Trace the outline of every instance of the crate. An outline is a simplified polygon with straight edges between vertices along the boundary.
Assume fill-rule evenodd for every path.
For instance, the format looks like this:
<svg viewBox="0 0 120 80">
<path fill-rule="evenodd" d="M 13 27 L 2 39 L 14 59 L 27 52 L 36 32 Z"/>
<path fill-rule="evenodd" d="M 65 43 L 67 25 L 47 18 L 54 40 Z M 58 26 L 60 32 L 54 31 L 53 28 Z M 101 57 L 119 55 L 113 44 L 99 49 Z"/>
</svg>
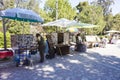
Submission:
<svg viewBox="0 0 120 80">
<path fill-rule="evenodd" d="M 56 47 L 56 51 L 57 55 L 63 55 L 70 54 L 70 46 L 68 45 L 57 45 Z"/>
</svg>

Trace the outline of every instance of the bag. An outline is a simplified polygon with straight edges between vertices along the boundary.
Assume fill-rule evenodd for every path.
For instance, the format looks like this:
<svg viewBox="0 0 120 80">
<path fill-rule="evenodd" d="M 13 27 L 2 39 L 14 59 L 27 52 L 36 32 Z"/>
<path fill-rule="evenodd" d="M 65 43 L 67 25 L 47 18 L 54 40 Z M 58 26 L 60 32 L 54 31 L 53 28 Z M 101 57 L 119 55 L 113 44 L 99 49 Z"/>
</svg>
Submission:
<svg viewBox="0 0 120 80">
<path fill-rule="evenodd" d="M 26 58 L 23 62 L 23 65 L 29 66 L 30 64 L 30 60 Z"/>
<path fill-rule="evenodd" d="M 50 54 L 46 55 L 46 59 L 51 59 L 55 57 L 55 50 L 53 46 L 52 48 L 50 48 L 48 52 Z"/>
</svg>

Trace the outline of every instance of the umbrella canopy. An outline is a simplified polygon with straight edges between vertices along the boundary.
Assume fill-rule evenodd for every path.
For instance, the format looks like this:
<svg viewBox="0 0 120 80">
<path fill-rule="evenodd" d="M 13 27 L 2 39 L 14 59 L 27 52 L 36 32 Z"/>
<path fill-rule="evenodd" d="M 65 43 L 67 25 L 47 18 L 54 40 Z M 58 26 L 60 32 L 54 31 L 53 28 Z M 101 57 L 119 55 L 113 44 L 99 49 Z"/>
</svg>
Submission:
<svg viewBox="0 0 120 80">
<path fill-rule="evenodd" d="M 42 24 L 43 20 L 38 14 L 31 10 L 24 9 L 20 8 L 11 8 L 13 9 L 8 9 L 1 11 L 0 12 L 0 17 L 5 18 L 13 19 L 16 20 L 23 21 L 36 22 L 41 22 Z"/>
<path fill-rule="evenodd" d="M 53 26 L 62 27 L 66 27 L 71 21 L 67 19 L 63 18 L 50 22 L 44 24 L 41 26 Z"/>
<path fill-rule="evenodd" d="M 112 33 L 120 33 L 120 31 L 112 30 L 108 31 L 105 32 Z"/>
<path fill-rule="evenodd" d="M 5 18 L 16 20 L 21 21 L 34 22 L 41 22 L 42 24 L 43 20 L 38 14 L 31 10 L 24 9 L 18 8 L 11 8 L 13 9 L 8 9 L 0 11 L 0 17 Z M 6 33 L 5 22 L 3 18 L 3 25 L 4 39 L 4 49 L 8 48 L 6 46 Z"/>
<path fill-rule="evenodd" d="M 76 28 L 67 28 L 66 31 L 71 32 L 78 32 L 80 31 Z"/>
<path fill-rule="evenodd" d="M 88 28 L 99 27 L 96 25 L 90 24 L 78 22 L 77 21 L 73 21 L 67 25 L 67 28 Z"/>
</svg>

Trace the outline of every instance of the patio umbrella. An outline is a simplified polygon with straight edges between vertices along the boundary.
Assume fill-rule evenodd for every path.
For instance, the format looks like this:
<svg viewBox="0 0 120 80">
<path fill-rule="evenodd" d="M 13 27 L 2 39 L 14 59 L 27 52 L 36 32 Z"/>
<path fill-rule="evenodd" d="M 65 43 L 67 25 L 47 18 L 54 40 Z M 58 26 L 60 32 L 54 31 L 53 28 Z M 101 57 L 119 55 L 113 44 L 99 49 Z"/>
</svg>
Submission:
<svg viewBox="0 0 120 80">
<path fill-rule="evenodd" d="M 62 27 L 66 27 L 71 21 L 67 19 L 63 18 L 50 22 L 44 24 L 41 26 L 53 26 Z"/>
<path fill-rule="evenodd" d="M 99 27 L 96 25 L 90 24 L 78 22 L 77 21 L 73 21 L 67 25 L 67 28 L 90 28 Z"/>
<path fill-rule="evenodd" d="M 109 33 L 120 33 L 120 31 L 112 30 L 108 31 L 105 32 Z"/>
<path fill-rule="evenodd" d="M 66 31 L 71 32 L 78 32 L 80 31 L 76 28 L 67 28 Z"/>
<path fill-rule="evenodd" d="M 8 9 L 0 11 L 0 17 L 2 17 L 3 19 L 3 25 L 4 39 L 4 49 L 6 49 L 6 34 L 5 23 L 4 18 L 13 19 L 14 20 L 23 21 L 27 22 L 25 21 L 30 22 L 39 22 L 43 23 L 43 19 L 36 13 L 34 11 L 20 8 L 10 8 L 12 9 Z"/>
<path fill-rule="evenodd" d="M 11 8 L 13 9 L 8 9 L 1 11 L 0 12 L 0 16 L 3 18 L 7 18 L 16 20 L 21 21 L 35 22 L 43 22 L 43 20 L 38 14 L 31 10 L 24 9 L 20 8 Z"/>
</svg>

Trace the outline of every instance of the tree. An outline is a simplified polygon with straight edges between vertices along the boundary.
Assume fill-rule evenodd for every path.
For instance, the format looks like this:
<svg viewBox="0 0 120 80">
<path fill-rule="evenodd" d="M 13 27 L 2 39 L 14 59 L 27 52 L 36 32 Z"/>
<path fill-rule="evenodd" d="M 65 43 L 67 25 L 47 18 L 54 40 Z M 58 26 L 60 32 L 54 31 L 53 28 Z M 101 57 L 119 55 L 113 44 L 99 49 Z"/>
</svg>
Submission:
<svg viewBox="0 0 120 80">
<path fill-rule="evenodd" d="M 72 19 L 73 19 L 76 14 L 75 9 L 73 9 L 69 2 L 67 1 L 69 0 L 58 0 L 58 7 L 57 9 L 56 0 L 47 0 L 45 4 L 45 10 L 50 18 L 54 20 L 56 19 L 56 9 L 58 13 L 58 20 L 59 18 L 63 18 L 63 17 L 71 20 Z"/>
<path fill-rule="evenodd" d="M 111 24 L 112 18 L 113 16 L 111 12 L 112 12 L 111 5 L 114 4 L 114 0 L 97 0 L 96 2 L 92 2 L 97 6 L 101 6 L 103 10 L 104 19 L 106 23 L 106 24 L 102 32 L 104 34 L 105 31 L 110 29 L 111 28 Z"/>
<path fill-rule="evenodd" d="M 4 41 L 3 34 L 4 33 L 0 32 L 0 48 L 1 48 L 5 47 L 2 45 L 4 45 Z M 6 33 L 7 37 L 6 35 L 7 39 L 6 37 L 7 41 L 6 39 L 7 43 L 7 47 L 10 47 L 11 46 L 10 39 L 11 41 L 10 37 L 10 33 L 8 32 Z"/>
<path fill-rule="evenodd" d="M 110 25 L 112 25 L 111 29 L 115 30 L 119 30 L 120 32 L 120 14 L 116 14 L 113 18 L 112 24 Z"/>
<path fill-rule="evenodd" d="M 19 34 L 23 32 L 23 27 L 22 26 L 24 25 L 20 25 L 24 22 L 22 22 L 9 19 L 6 19 L 6 21 L 7 21 L 5 25 L 7 30 L 8 31 L 13 34 Z M 4 9 L 10 8 L 14 8 L 15 7 L 15 3 L 14 0 L 5 0 L 4 3 L 5 7 L 4 5 Z M 28 24 L 25 23 L 27 27 L 24 27 L 24 31 L 25 29 L 24 33 L 29 33 L 29 29 L 27 28 L 29 24 L 27 23 Z M 19 30 L 18 31 L 18 29 L 19 29 Z"/>
<path fill-rule="evenodd" d="M 40 17 L 41 15 L 44 20 L 44 22 L 48 22 L 53 20 L 46 12 L 45 10 L 41 9 L 39 9 L 38 12 L 40 15 Z"/>
<path fill-rule="evenodd" d="M 16 7 L 20 7 L 25 8 L 26 4 L 26 2 L 29 0 L 13 0 L 15 1 L 15 5 Z M 25 6 L 24 7 L 24 5 L 25 5 Z"/>
<path fill-rule="evenodd" d="M 113 16 L 112 14 L 109 14 L 105 16 L 105 18 L 106 24 L 104 29 L 102 30 L 106 31 L 110 30 L 112 26 Z"/>
<path fill-rule="evenodd" d="M 16 4 L 18 8 L 19 7 L 20 7 L 34 10 L 36 12 L 40 11 L 39 10 L 39 0 L 4 0 L 4 9 L 8 8 L 12 8 L 15 7 Z M 19 34 L 23 32 L 23 25 L 24 27 L 24 31 L 25 29 L 24 34 L 28 34 L 30 32 L 29 29 L 30 24 L 27 22 L 23 24 L 23 22 L 11 20 L 9 19 L 10 20 L 6 19 L 7 21 L 6 27 L 9 32 L 13 34 Z"/>
<path fill-rule="evenodd" d="M 24 22 L 23 24 L 23 22 L 11 20 L 11 23 L 6 25 L 8 28 L 9 26 L 8 31 L 12 34 L 29 34 L 30 32 L 30 27 L 28 26 L 30 26 L 28 22 Z"/>
<path fill-rule="evenodd" d="M 0 10 L 2 10 L 4 6 L 3 0 L 0 0 Z"/>
<path fill-rule="evenodd" d="M 3 3 L 3 9 L 12 8 L 14 7 L 14 0 L 4 0 Z"/>
<path fill-rule="evenodd" d="M 2 11 L 4 9 L 17 7 L 31 9 L 29 10 L 34 10 L 35 12 L 40 13 L 40 11 L 39 4 L 41 0 L 2 0 L 4 1 L 0 2 L 0 4 L 3 4 L 3 8 L 0 8 Z M 28 22 L 24 22 L 24 23 L 19 21 L 8 19 L 6 19 L 6 24 L 5 25 L 8 32 L 10 32 L 10 34 L 24 34 L 22 33 L 26 34 L 29 34 L 30 32 L 30 23 Z M 1 26 L 0 24 L 0 28 L 1 30 Z M 0 44 L 0 46 L 4 46 L 2 45 Z M 10 41 L 6 42 L 9 43 L 9 42 Z M 42 11 L 41 13 L 43 14 Z M 1 21 L 0 23 L 2 23 Z"/>
<path fill-rule="evenodd" d="M 95 32 L 93 33 L 98 34 L 103 30 L 103 29 L 105 25 L 104 18 L 102 11 L 102 8 L 100 6 L 90 5 L 89 6 L 88 2 L 80 2 L 76 7 L 79 12 L 78 11 L 77 17 L 76 17 L 78 21 L 82 21 L 80 22 L 87 23 L 96 25 L 100 26 L 98 28 L 94 28 L 93 32 L 92 33 Z M 90 31 L 92 30 L 90 30 L 89 33 L 91 33 Z"/>
<path fill-rule="evenodd" d="M 111 13 L 112 10 L 110 6 L 113 4 L 114 4 L 114 0 L 99 0 L 92 2 L 98 6 L 101 6 L 103 9 L 103 15 L 105 16 Z"/>
</svg>

